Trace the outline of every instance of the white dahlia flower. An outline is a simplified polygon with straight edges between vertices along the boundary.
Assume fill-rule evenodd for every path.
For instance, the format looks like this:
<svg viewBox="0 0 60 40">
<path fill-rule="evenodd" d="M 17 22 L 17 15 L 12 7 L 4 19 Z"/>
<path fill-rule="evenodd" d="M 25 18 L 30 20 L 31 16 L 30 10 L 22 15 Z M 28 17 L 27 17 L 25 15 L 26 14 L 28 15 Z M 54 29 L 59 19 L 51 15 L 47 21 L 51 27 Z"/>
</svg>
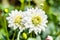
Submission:
<svg viewBox="0 0 60 40">
<path fill-rule="evenodd" d="M 45 31 L 46 25 L 47 27 L 46 23 L 48 22 L 47 19 L 47 15 L 45 15 L 45 13 L 42 9 L 34 8 L 36 9 L 32 8 L 31 9 L 27 9 L 27 11 L 25 11 L 27 17 L 26 18 L 27 22 L 26 22 L 25 26 L 29 28 L 29 32 L 30 34 L 33 30 L 36 34 L 41 32 L 42 31 L 40 30 Z"/>
<path fill-rule="evenodd" d="M 21 11 L 13 10 L 15 11 L 10 11 L 12 12 L 8 14 L 10 15 L 6 18 L 8 21 L 8 27 L 10 27 L 14 29 L 18 28 L 18 26 L 21 32 L 24 28 L 25 29 L 24 23 L 27 23 L 25 22 L 24 21 L 25 17 L 23 12 Z"/>
</svg>

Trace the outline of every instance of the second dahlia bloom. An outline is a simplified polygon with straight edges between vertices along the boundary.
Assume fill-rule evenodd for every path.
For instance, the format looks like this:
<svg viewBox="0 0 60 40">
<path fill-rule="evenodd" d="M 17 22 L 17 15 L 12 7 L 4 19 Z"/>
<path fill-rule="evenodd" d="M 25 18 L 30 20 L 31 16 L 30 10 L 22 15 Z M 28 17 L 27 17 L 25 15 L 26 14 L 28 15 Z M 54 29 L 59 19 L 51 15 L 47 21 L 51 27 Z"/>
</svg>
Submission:
<svg viewBox="0 0 60 40">
<path fill-rule="evenodd" d="M 40 31 L 45 31 L 45 27 L 48 25 L 45 24 L 49 21 L 47 21 L 47 16 L 43 10 L 38 8 L 33 9 L 35 8 L 30 8 L 32 9 L 27 9 L 26 13 L 25 11 L 27 18 L 26 16 L 27 21 L 25 25 L 25 26 L 29 28 L 29 33 L 33 31 L 36 33 L 36 34 L 42 32 Z"/>
</svg>

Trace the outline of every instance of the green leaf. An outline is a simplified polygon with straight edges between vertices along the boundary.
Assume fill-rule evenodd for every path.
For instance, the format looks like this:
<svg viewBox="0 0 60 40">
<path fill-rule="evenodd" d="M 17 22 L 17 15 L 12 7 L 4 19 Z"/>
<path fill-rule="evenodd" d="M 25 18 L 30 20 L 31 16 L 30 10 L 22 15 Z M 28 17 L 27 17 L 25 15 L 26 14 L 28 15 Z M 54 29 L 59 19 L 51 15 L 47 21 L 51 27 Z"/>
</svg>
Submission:
<svg viewBox="0 0 60 40">
<path fill-rule="evenodd" d="M 41 40 L 41 38 L 42 37 L 38 36 L 37 35 L 36 40 Z"/>
<path fill-rule="evenodd" d="M 55 29 L 55 25 L 53 21 L 49 22 L 48 27 L 48 31 L 49 29 L 51 34 L 53 32 L 54 34 Z"/>
<path fill-rule="evenodd" d="M 60 34 L 58 37 L 57 36 L 55 40 L 60 40 Z"/>
</svg>

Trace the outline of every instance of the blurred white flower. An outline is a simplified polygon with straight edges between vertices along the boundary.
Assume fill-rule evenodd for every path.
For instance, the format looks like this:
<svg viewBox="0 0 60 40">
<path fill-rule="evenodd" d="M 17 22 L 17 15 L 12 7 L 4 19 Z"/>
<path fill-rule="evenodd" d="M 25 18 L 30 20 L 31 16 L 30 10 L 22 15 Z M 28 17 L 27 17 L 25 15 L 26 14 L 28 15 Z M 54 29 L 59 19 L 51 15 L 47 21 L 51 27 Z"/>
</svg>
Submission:
<svg viewBox="0 0 60 40">
<path fill-rule="evenodd" d="M 40 30 L 45 31 L 45 27 L 47 26 L 46 23 L 48 22 L 47 19 L 47 15 L 45 15 L 45 12 L 41 9 L 35 8 L 37 9 L 32 8 L 31 9 L 27 9 L 26 13 L 25 11 L 27 18 L 26 16 L 27 21 L 25 25 L 25 26 L 29 28 L 29 33 L 33 31 L 36 33 L 36 34 L 41 32 L 42 31 Z"/>
<path fill-rule="evenodd" d="M 45 39 L 48 40 L 53 40 L 53 37 L 48 35 L 49 36 Z"/>
<path fill-rule="evenodd" d="M 25 30 L 24 22 L 23 22 L 25 18 L 24 13 L 22 11 L 18 11 L 16 10 L 14 11 L 10 11 L 12 12 L 8 14 L 10 15 L 6 18 L 8 21 L 8 27 L 12 27 L 14 29 L 18 28 L 18 26 L 21 32 L 24 28 Z"/>
</svg>

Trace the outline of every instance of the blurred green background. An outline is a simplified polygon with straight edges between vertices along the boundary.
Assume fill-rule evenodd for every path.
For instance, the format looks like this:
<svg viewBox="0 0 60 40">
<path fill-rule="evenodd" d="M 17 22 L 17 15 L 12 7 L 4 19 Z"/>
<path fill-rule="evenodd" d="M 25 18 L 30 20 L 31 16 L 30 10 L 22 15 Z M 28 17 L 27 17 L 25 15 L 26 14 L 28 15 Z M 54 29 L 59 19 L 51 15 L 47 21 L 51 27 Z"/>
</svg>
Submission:
<svg viewBox="0 0 60 40">
<path fill-rule="evenodd" d="M 12 11 L 10 10 L 15 10 L 15 9 L 24 11 L 25 10 L 28 8 L 37 7 L 38 7 L 44 10 L 46 13 L 48 17 L 48 24 L 47 22 L 48 28 L 47 26 L 46 32 L 45 32 L 41 34 L 42 36 L 41 35 L 42 39 L 42 40 L 46 40 L 45 39 L 47 35 L 51 35 L 52 36 L 54 40 L 60 40 L 60 0 L 0 0 L 0 40 L 10 40 L 8 39 L 13 40 L 18 36 L 16 36 L 17 34 L 18 32 L 17 31 L 18 31 L 20 30 L 16 30 L 16 31 L 15 33 L 14 30 L 9 28 L 8 27 L 7 21 L 6 20 L 6 16 L 8 16 L 8 13 Z M 15 36 L 12 35 L 16 34 Z"/>
</svg>

